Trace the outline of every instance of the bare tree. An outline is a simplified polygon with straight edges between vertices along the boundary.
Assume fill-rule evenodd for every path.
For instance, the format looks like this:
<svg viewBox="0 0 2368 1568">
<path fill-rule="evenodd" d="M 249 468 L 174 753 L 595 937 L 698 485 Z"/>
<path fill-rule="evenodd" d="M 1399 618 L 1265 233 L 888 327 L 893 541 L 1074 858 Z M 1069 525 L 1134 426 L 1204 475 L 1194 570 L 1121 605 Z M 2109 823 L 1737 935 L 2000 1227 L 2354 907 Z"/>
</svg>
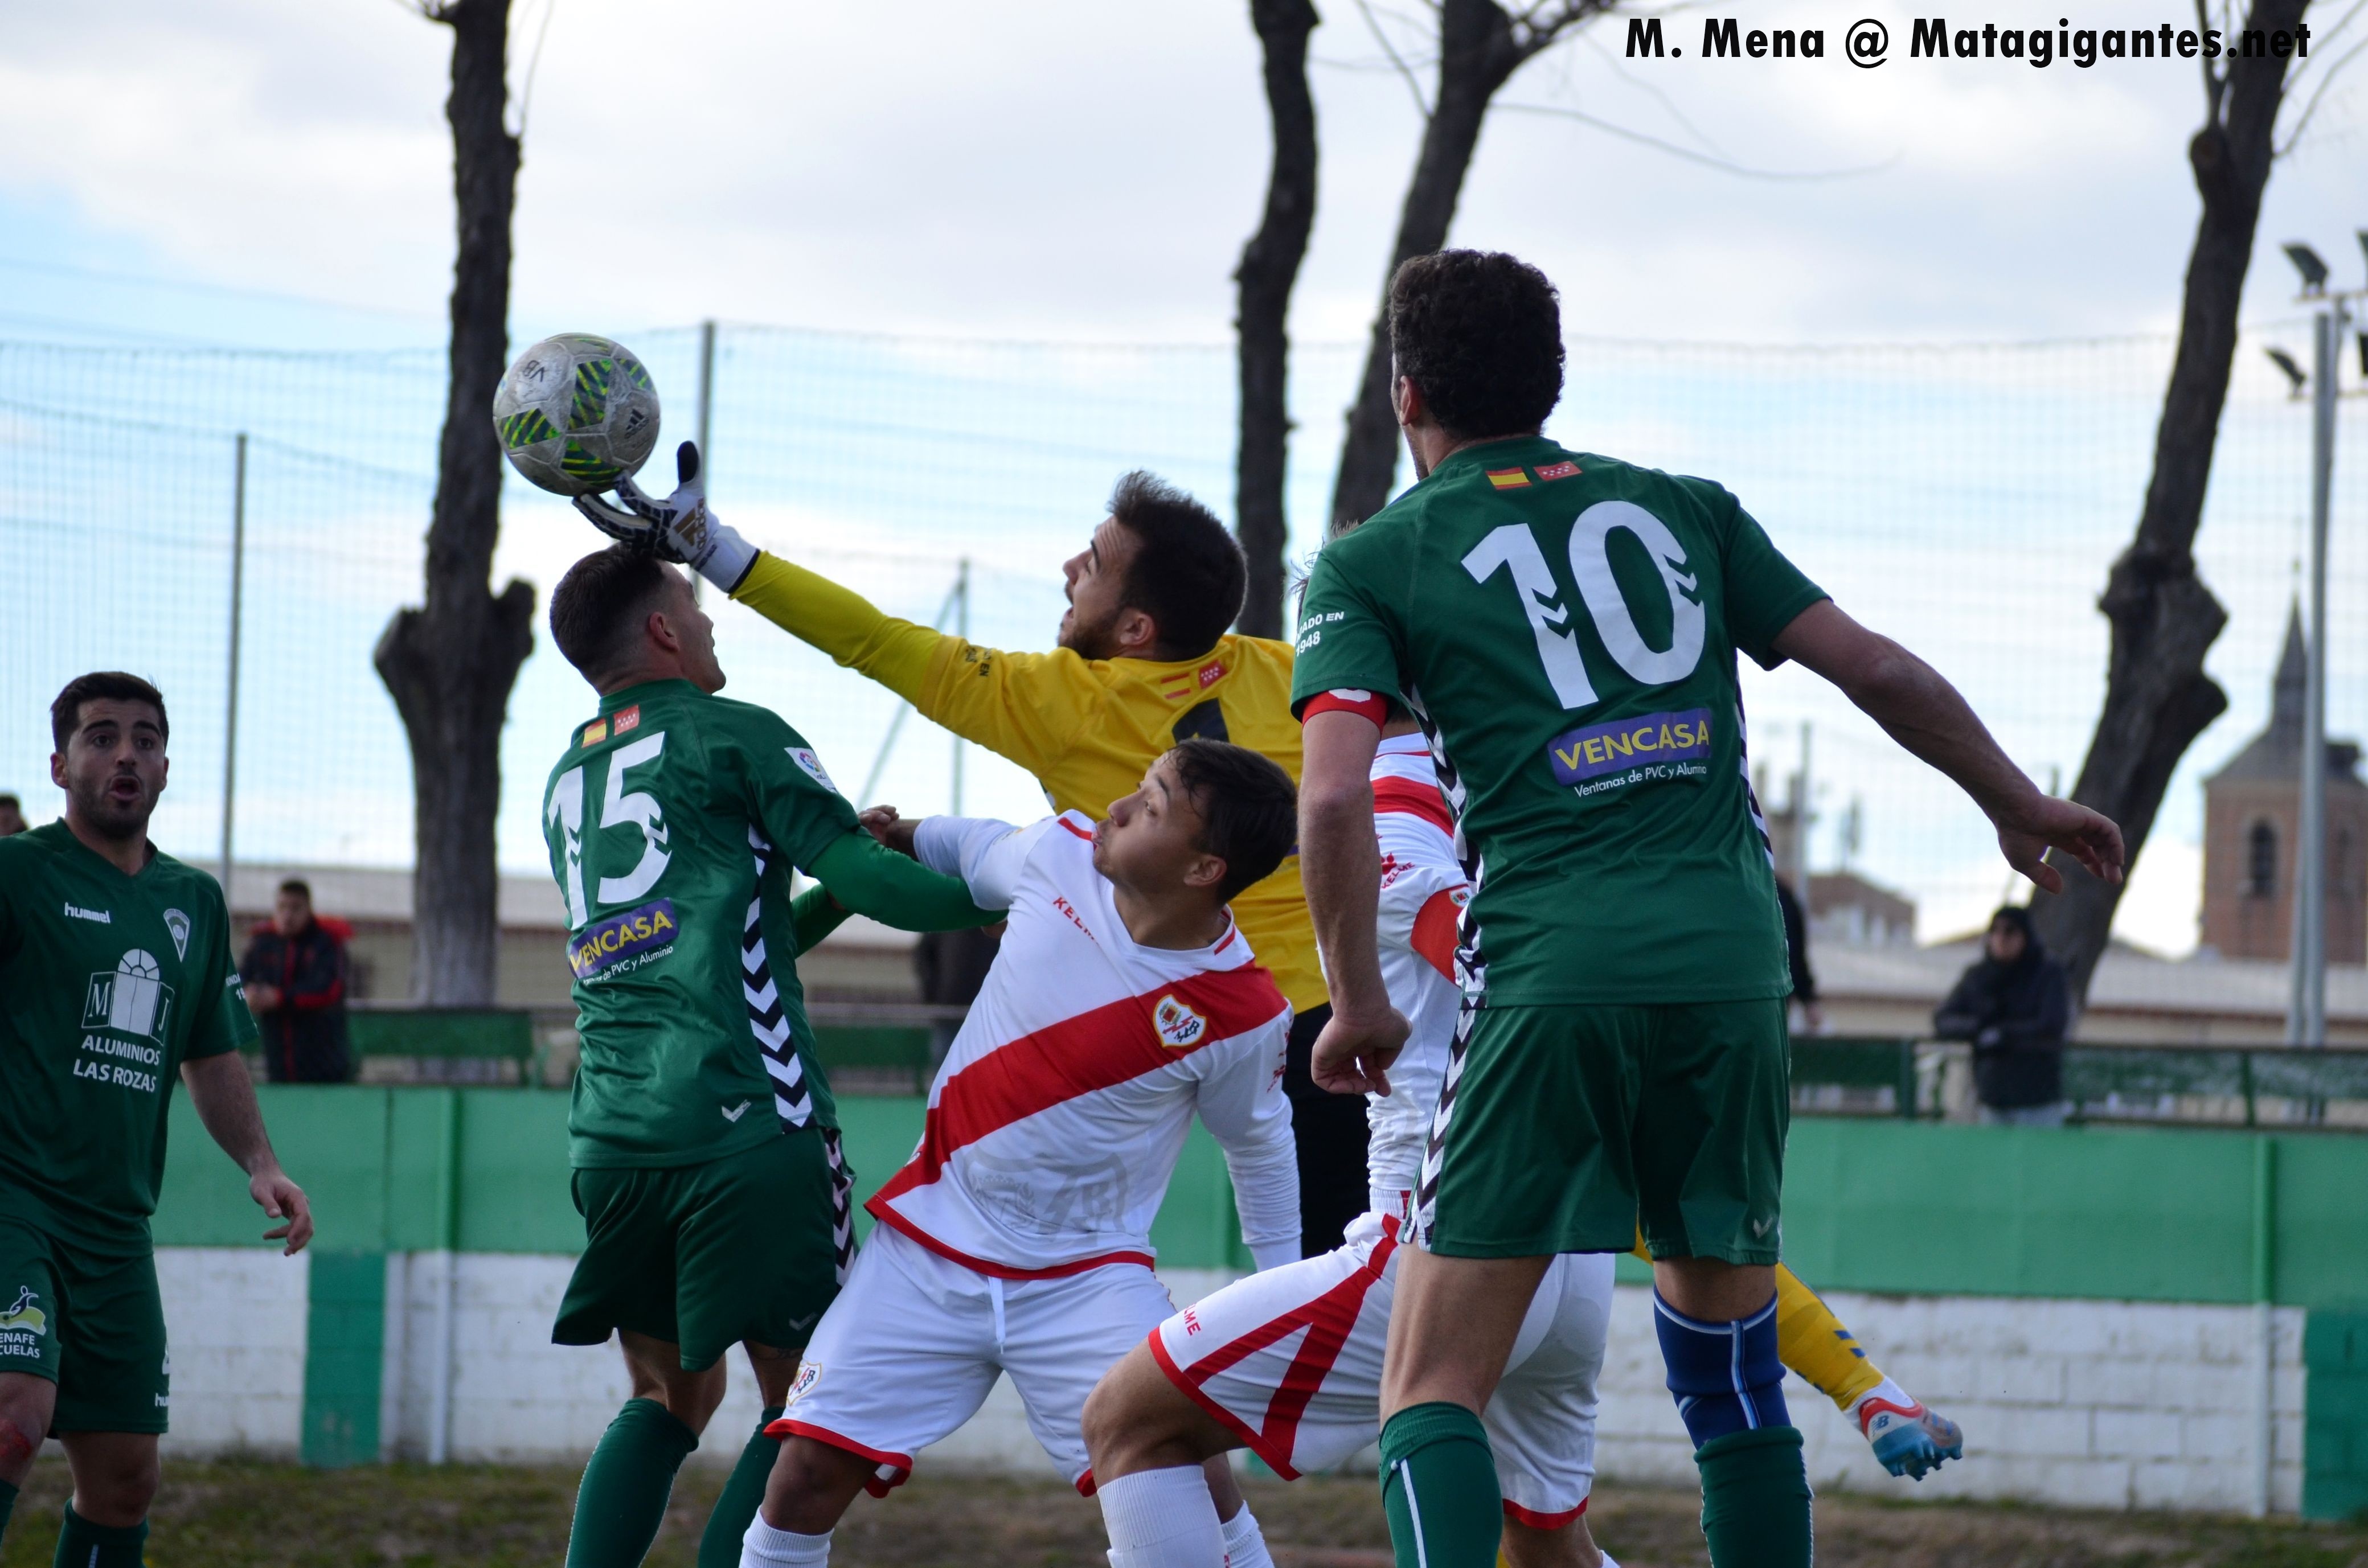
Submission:
<svg viewBox="0 0 2368 1568">
<path fill-rule="evenodd" d="M 1318 153 L 1315 110 L 1306 71 L 1308 39 L 1321 19 L 1309 0 L 1251 0 L 1249 12 L 1263 50 L 1265 89 L 1273 131 L 1273 152 L 1262 222 L 1246 246 L 1236 271 L 1239 382 L 1236 530 L 1248 562 L 1247 593 L 1238 625 L 1245 633 L 1271 639 L 1282 637 L 1287 527 L 1285 498 L 1289 420 L 1287 409 L 1288 340 L 1286 324 L 1291 295 L 1308 244 L 1315 202 Z"/>
<path fill-rule="evenodd" d="M 1360 522 L 1386 504 L 1398 454 L 1397 426 L 1392 403 L 1386 304 L 1388 279 L 1405 260 L 1442 247 L 1492 99 L 1520 67 L 1588 21 L 1616 7 L 1620 0 L 1536 0 L 1508 9 L 1493 0 L 1437 0 L 1439 52 L 1435 91 L 1428 103 L 1415 91 L 1426 122 L 1416 166 L 1406 191 L 1356 401 L 1349 412 L 1330 512 L 1333 533 Z"/>
<path fill-rule="evenodd" d="M 2119 824 L 2133 864 L 2149 835 L 2174 767 L 2189 746 L 2227 706 L 2226 696 L 2203 668 L 2205 653 L 2226 623 L 2227 613 L 2198 576 L 2192 553 L 2237 343 L 2238 308 L 2275 148 L 2276 123 L 2287 96 L 2289 61 L 2266 51 L 2203 62 L 2207 116 L 2188 147 L 2202 210 L 2186 275 L 2179 340 L 2157 428 L 2153 468 L 2134 540 L 2111 569 L 2100 607 L 2112 625 L 2105 701 L 2072 797 Z M 2067 860 L 2058 860 L 2066 891 L 2033 901 L 2037 930 L 2068 970 L 2077 994 L 2084 997 L 2125 884 L 2098 881 Z M 2309 0 L 2254 0 L 2243 28 L 2292 34 Z M 2210 26 L 2203 0 L 2196 0 L 2200 26 Z"/>
<path fill-rule="evenodd" d="M 453 138 L 459 243 L 450 305 L 450 381 L 438 483 L 427 540 L 425 605 L 398 610 L 380 637 L 373 661 L 406 729 L 414 770 L 416 841 L 413 997 L 431 1005 L 484 1006 L 494 1000 L 498 940 L 495 826 L 500 787 L 498 746 L 509 692 L 532 643 L 533 587 L 514 579 L 496 597 L 490 588 L 503 461 L 491 420 L 491 400 L 506 363 L 512 217 L 521 142 L 506 125 L 508 0 L 439 0 L 421 5 L 423 16 L 453 30 L 448 114 Z"/>
</svg>

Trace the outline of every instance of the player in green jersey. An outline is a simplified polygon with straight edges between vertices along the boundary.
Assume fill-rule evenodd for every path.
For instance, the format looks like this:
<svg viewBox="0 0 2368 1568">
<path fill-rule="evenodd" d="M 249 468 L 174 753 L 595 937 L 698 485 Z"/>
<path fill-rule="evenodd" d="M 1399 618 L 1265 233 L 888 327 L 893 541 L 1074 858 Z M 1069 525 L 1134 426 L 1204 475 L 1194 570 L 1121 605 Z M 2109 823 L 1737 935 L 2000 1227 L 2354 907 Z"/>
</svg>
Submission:
<svg viewBox="0 0 2368 1568">
<path fill-rule="evenodd" d="M 55 1559 L 83 1568 L 131 1568 L 141 1562 L 146 1513 L 158 1483 L 157 1437 L 168 1426 L 169 1359 L 149 1225 L 164 1169 L 170 1095 L 177 1074 L 208 1131 L 245 1172 L 254 1199 L 280 1224 L 264 1233 L 293 1255 L 312 1237 L 310 1205 L 272 1153 L 241 1050 L 258 1036 L 235 970 L 223 894 L 212 877 L 155 850 L 145 830 L 166 779 L 167 721 L 162 696 L 144 679 L 97 672 L 71 681 L 51 706 L 52 779 L 67 795 L 63 820 L 0 840 L 0 1534 L 45 1436 L 63 1440 L 74 1481 Z"/>
<path fill-rule="evenodd" d="M 852 1254 L 851 1176 L 842 1161 L 835 1105 L 818 1065 L 792 960 L 853 911 L 906 929 L 955 929 L 1000 918 L 973 906 L 962 886 L 882 846 L 865 831 L 800 734 L 771 711 L 714 696 L 724 685 L 709 623 L 682 575 L 647 553 L 619 546 L 578 561 L 553 591 L 550 623 L 559 649 L 600 693 L 599 715 L 575 729 L 545 789 L 542 818 L 553 871 L 565 901 L 582 1053 L 569 1120 L 574 1191 L 588 1236 L 552 1331 L 555 1343 L 595 1345 L 620 1335 L 634 1392 L 591 1457 L 579 1494 L 567 1560 L 572 1568 L 637 1564 L 658 1529 L 675 1473 L 724 1394 L 724 1353 L 745 1344 L 767 1408 L 705 1531 L 700 1562 L 734 1563 L 780 1445 L 762 1427 L 780 1415 L 809 1332 L 836 1294 Z M 791 900 L 792 866 L 824 884 Z"/>
<path fill-rule="evenodd" d="M 1420 482 L 1320 556 L 1303 603 L 1293 696 L 1305 725 L 1302 864 L 1336 1010 L 1314 1052 L 1315 1079 L 1340 1092 L 1381 1090 L 1406 1025 L 1391 1011 L 1374 954 L 1377 867 L 1368 774 L 1387 699 L 1402 700 L 1429 735 L 1475 892 L 1458 933 L 1465 1001 L 1417 1198 L 1419 1250 L 1404 1259 L 1383 1388 L 1384 1495 L 1401 1564 L 1472 1568 L 1494 1562 L 1500 1517 L 1480 1417 L 1551 1255 L 1627 1249 L 1639 1221 L 1655 1260 L 1657 1334 L 1703 1478 L 1705 1533 L 1717 1568 L 1805 1568 L 1810 1551 L 1809 1491 L 1781 1390 L 1773 1302 L 1782 1144 L 1788 1119 L 1787 964 L 1767 841 L 1747 778 L 1736 653 L 1771 668 L 1791 658 L 1839 687 L 1905 747 L 1959 783 L 1995 824 L 2008 863 L 2045 888 L 2061 885 L 2044 853 L 2061 848 L 2099 876 L 2119 877 L 2123 849 L 2112 822 L 2032 788 L 1947 682 L 1900 646 L 1859 626 L 1797 571 L 1723 488 L 1558 447 L 1538 434 L 1561 392 L 1563 354 L 1554 291 L 1542 274 L 1509 256 L 1451 251 L 1406 262 L 1389 300 L 1397 408 Z"/>
</svg>

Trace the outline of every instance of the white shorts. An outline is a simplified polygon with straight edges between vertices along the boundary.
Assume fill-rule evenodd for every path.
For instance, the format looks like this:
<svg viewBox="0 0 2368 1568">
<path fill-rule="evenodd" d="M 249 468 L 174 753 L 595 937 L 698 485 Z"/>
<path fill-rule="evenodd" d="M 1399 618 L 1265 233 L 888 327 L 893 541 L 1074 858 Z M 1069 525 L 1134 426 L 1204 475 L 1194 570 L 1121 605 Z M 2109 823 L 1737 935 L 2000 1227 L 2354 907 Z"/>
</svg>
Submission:
<svg viewBox="0 0 2368 1568">
<path fill-rule="evenodd" d="M 1083 1494 L 1093 1493 L 1081 1422 L 1085 1402 L 1101 1376 L 1174 1309 L 1171 1296 L 1149 1268 L 1132 1263 L 1110 1264 L 1056 1279 L 1006 1280 L 955 1264 L 884 1224 L 873 1228 L 845 1285 L 814 1330 L 780 1419 L 767 1427 L 773 1437 L 805 1436 L 871 1460 L 880 1467 L 866 1487 L 878 1497 L 907 1478 L 917 1451 L 950 1436 L 981 1408 L 1000 1372 L 1010 1375 L 1040 1445 Z"/>
<path fill-rule="evenodd" d="M 1285 1478 L 1335 1467 L 1378 1437 L 1381 1380 L 1396 1265 L 1398 1219 L 1369 1212 L 1352 1223 L 1341 1248 L 1244 1278 L 1162 1322 L 1148 1342 L 1154 1356 L 1173 1383 Z M 1605 1349 L 1615 1261 L 1610 1255 L 1562 1255 L 1550 1267 L 1521 1325 L 1503 1379 L 1483 1417 L 1497 1468 L 1506 1514 L 1540 1529 L 1565 1526 L 1583 1513 L 1591 1489 L 1599 1375 Z"/>
</svg>

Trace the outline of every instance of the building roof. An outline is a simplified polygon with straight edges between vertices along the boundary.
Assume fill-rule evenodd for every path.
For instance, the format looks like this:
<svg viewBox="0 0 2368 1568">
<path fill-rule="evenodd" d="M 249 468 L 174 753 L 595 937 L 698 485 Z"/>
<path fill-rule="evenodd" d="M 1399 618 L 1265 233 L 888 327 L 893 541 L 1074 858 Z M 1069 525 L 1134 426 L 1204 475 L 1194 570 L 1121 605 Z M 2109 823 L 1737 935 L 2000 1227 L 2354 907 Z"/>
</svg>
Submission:
<svg viewBox="0 0 2368 1568">
<path fill-rule="evenodd" d="M 2298 781 L 2302 752 L 2306 686 L 2306 657 L 2298 604 L 2292 608 L 2281 658 L 2272 681 L 2271 723 L 2204 782 Z M 2327 766 L 2331 777 L 2359 784 L 2360 744 L 2347 741 L 2326 742 Z"/>
</svg>

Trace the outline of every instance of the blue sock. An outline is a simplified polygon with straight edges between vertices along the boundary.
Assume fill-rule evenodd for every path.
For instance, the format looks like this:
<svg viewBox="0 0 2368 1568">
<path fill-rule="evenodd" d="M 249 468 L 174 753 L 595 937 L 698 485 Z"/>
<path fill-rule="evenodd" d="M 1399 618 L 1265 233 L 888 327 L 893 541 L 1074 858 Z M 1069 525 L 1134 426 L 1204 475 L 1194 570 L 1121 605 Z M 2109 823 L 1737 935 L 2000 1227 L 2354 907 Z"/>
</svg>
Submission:
<svg viewBox="0 0 2368 1568">
<path fill-rule="evenodd" d="M 1667 1382 L 1696 1448 L 1737 1432 L 1791 1425 L 1782 1389 L 1783 1369 L 1778 1351 L 1775 1301 L 1740 1321 L 1712 1323 L 1691 1319 L 1674 1309 L 1655 1291 L 1655 1323 L 1667 1369 Z"/>
</svg>

